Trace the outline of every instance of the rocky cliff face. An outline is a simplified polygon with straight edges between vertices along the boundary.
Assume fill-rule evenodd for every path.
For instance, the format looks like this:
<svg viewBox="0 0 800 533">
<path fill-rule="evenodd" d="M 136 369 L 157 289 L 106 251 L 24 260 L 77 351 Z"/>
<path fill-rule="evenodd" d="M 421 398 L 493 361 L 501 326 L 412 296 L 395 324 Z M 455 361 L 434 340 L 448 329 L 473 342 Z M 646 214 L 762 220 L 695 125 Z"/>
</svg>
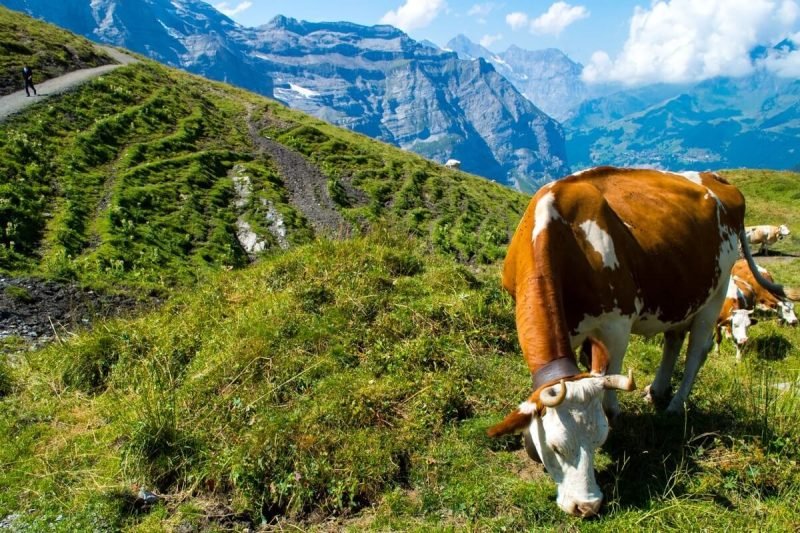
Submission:
<svg viewBox="0 0 800 533">
<path fill-rule="evenodd" d="M 310 23 L 279 17 L 253 32 L 252 56 L 262 60 L 275 81 L 275 96 L 294 107 L 365 134 L 397 145 L 439 162 L 452 158 L 460 159 L 463 169 L 526 190 L 531 190 L 544 181 L 563 175 L 567 170 L 562 132 L 559 125 L 520 95 L 518 91 L 490 65 L 482 60 L 461 60 L 455 54 L 416 42 L 400 31 L 390 26 L 365 27 L 344 23 Z"/>
<path fill-rule="evenodd" d="M 367 27 L 349 23 L 311 23 L 280 16 L 260 28 L 243 28 L 199 0 L 76 0 L 53 8 L 49 0 L 0 0 L 11 8 L 21 10 L 98 40 L 124 46 L 163 62 L 272 96 L 292 106 L 331 122 L 402 147 L 442 163 L 450 158 L 461 159 L 463 169 L 529 192 L 548 180 L 568 173 L 562 127 L 527 100 L 489 64 L 482 60 L 460 60 L 455 53 L 443 51 L 428 43 L 418 43 L 396 28 L 384 26 Z"/>
<path fill-rule="evenodd" d="M 569 117 L 571 110 L 590 97 L 607 91 L 606 87 L 588 87 L 580 78 L 583 67 L 570 59 L 558 49 L 548 49 L 532 51 L 513 46 L 501 53 L 496 54 L 473 42 L 461 34 L 448 42 L 446 48 L 455 52 L 463 59 L 483 58 L 490 63 L 505 77 L 527 98 L 543 111 L 557 120 L 562 121 Z"/>
<path fill-rule="evenodd" d="M 127 48 L 171 66 L 178 67 L 214 79 L 226 81 L 268 96 L 272 96 L 272 81 L 269 75 L 248 57 L 244 29 L 205 2 L 198 0 L 75 0 L 53 2 L 49 0 L 1 0 L 2 5 L 45 20 L 95 40 Z"/>
</svg>

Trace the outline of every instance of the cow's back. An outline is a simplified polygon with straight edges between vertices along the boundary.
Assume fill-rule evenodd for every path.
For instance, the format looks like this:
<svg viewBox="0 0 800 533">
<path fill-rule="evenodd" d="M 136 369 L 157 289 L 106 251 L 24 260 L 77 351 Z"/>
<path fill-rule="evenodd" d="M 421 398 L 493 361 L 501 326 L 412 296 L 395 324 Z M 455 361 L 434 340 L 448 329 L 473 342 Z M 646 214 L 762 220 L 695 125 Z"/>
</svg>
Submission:
<svg viewBox="0 0 800 533">
<path fill-rule="evenodd" d="M 732 276 L 743 280 L 752 287 L 755 297 L 755 301 L 760 305 L 770 309 L 776 309 L 779 299 L 763 286 L 756 280 L 745 259 L 741 259 L 736 261 L 732 269 Z M 768 271 L 762 267 L 758 266 L 761 276 L 770 283 L 774 283 L 774 279 Z"/>
<path fill-rule="evenodd" d="M 621 169 L 603 167 L 557 181 L 539 191 L 526 212 L 509 249 L 504 274 L 504 285 L 514 294 L 515 268 L 522 253 L 531 255 L 531 261 L 553 262 L 548 271 L 559 272 L 567 323 L 573 331 L 585 317 L 613 312 L 657 316 L 660 321 L 674 323 L 684 320 L 692 310 L 696 310 L 708 300 L 713 285 L 729 272 L 736 255 L 737 236 L 743 226 L 744 200 L 738 189 L 712 174 L 691 174 L 684 176 L 651 170 Z M 551 247 L 544 249 L 532 245 L 532 235 L 545 231 L 554 233 Z M 553 203 L 549 215 L 537 204 L 545 198 Z M 537 216 L 548 224 L 546 228 L 537 227 Z"/>
</svg>

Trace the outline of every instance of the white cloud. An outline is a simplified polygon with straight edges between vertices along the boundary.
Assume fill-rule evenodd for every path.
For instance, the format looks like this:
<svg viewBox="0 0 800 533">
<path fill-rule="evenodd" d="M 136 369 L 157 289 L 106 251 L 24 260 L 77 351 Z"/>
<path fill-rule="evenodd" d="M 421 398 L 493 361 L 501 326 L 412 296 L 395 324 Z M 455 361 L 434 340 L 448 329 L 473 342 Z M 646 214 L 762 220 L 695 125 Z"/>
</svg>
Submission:
<svg viewBox="0 0 800 533">
<path fill-rule="evenodd" d="M 518 30 L 528 26 L 529 22 L 529 19 L 526 13 L 520 12 L 513 12 L 506 15 L 505 19 L 507 24 L 514 30 Z"/>
<path fill-rule="evenodd" d="M 468 16 L 476 16 L 482 19 L 489 15 L 493 11 L 495 4 L 491 2 L 487 2 L 489 3 L 475 4 L 471 7 L 467 13 Z"/>
<path fill-rule="evenodd" d="M 214 5 L 214 7 L 228 17 L 232 17 L 250 8 L 254 4 L 250 1 L 242 1 L 237 5 L 233 7 L 229 7 L 228 2 L 222 2 Z"/>
<path fill-rule="evenodd" d="M 395 10 L 387 12 L 379 21 L 383 24 L 389 24 L 397 27 L 406 32 L 429 25 L 446 7 L 446 2 L 443 0 L 406 0 L 404 4 Z"/>
<path fill-rule="evenodd" d="M 613 59 L 604 51 L 595 52 L 583 72 L 583 79 L 588 82 L 620 81 L 632 85 L 659 82 L 677 83 L 697 81 L 720 75 L 738 76 L 750 73 L 755 68 L 749 54 L 756 45 L 774 42 L 788 31 L 800 15 L 800 8 L 795 0 L 655 0 L 648 9 L 636 7 L 630 25 L 628 38 L 620 54 Z M 771 54 L 763 63 L 777 72 L 794 72 L 798 59 L 793 53 Z"/>
<path fill-rule="evenodd" d="M 766 58 L 762 60 L 761 64 L 769 70 L 782 77 L 795 78 L 800 77 L 800 50 L 781 49 L 777 50 L 770 50 Z M 800 44 L 800 31 L 796 34 L 789 36 L 790 40 L 797 44 Z"/>
<path fill-rule="evenodd" d="M 564 2 L 560 1 L 552 4 L 547 12 L 536 18 L 531 21 L 530 26 L 532 32 L 545 34 L 558 35 L 567 27 L 577 21 L 589 17 L 590 13 L 584 6 L 572 6 Z"/>
<path fill-rule="evenodd" d="M 487 48 L 491 46 L 494 43 L 502 39 L 504 35 L 500 34 L 490 35 L 487 34 L 482 37 L 479 42 L 480 45 Z"/>
</svg>

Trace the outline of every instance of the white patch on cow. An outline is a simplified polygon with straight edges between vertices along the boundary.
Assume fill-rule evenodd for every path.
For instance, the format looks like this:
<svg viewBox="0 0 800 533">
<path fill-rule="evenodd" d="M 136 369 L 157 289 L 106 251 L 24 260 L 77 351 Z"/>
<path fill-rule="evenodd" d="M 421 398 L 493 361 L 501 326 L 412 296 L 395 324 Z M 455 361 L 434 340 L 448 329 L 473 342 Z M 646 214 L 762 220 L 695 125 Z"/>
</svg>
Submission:
<svg viewBox="0 0 800 533">
<path fill-rule="evenodd" d="M 551 220 L 563 220 L 555 206 L 555 196 L 553 192 L 548 192 L 537 201 L 535 212 L 535 219 L 534 228 L 532 234 L 532 242 L 534 242 L 539 234 L 546 229 Z"/>
<path fill-rule="evenodd" d="M 600 227 L 595 221 L 588 220 L 580 224 L 580 227 L 586 236 L 587 241 L 589 242 L 594 250 L 600 254 L 603 260 L 603 265 L 608 268 L 614 269 L 618 267 L 619 263 L 616 256 L 614 244 L 610 234 Z"/>
<path fill-rule="evenodd" d="M 702 179 L 699 172 L 695 171 L 687 171 L 683 172 L 680 172 L 677 174 L 698 185 L 703 186 Z"/>
<path fill-rule="evenodd" d="M 785 224 L 781 224 L 779 227 L 778 234 L 781 236 L 787 236 L 791 233 L 789 229 Z"/>
<path fill-rule="evenodd" d="M 788 325 L 795 325 L 798 323 L 798 319 L 794 311 L 794 306 L 793 302 L 789 301 L 779 301 L 777 305 L 777 309 L 779 317 Z"/>
<path fill-rule="evenodd" d="M 632 333 L 650 337 L 668 330 L 688 324 L 693 316 L 697 313 L 698 309 L 691 309 L 687 310 L 687 314 L 679 321 L 664 321 L 661 317 L 663 313 L 660 307 L 656 307 L 656 309 L 651 311 L 643 309 L 639 311 L 631 329 Z"/>
<path fill-rule="evenodd" d="M 566 513 L 577 514 L 578 506 L 598 509 L 603 497 L 594 475 L 594 453 L 606 440 L 609 428 L 602 406 L 604 391 L 602 378 L 585 378 L 565 384 L 568 392 L 563 403 L 553 408 L 547 408 L 542 416 L 531 418 L 530 436 L 543 463 L 558 487 L 557 503 Z"/>
<path fill-rule="evenodd" d="M 574 172 L 569 176 L 579 176 L 585 173 L 590 172 L 594 170 L 599 167 L 589 167 L 591 168 L 586 168 L 579 171 Z"/>
<path fill-rule="evenodd" d="M 765 268 L 761 266 L 756 263 L 756 267 L 760 274 L 761 272 L 762 276 L 764 274 L 769 274 L 768 270 Z"/>
<path fill-rule="evenodd" d="M 585 315 L 578 324 L 573 332 L 571 332 L 570 341 L 573 347 L 577 347 L 588 335 L 596 335 L 599 330 L 610 331 L 616 330 L 621 331 L 629 331 L 636 315 L 623 314 L 620 308 L 616 307 L 610 311 L 597 315 Z"/>
<path fill-rule="evenodd" d="M 737 299 L 737 287 L 735 279 L 739 279 L 735 276 L 731 276 L 729 280 L 726 295 L 726 299 Z"/>
<path fill-rule="evenodd" d="M 536 404 L 528 401 L 525 401 L 520 404 L 518 408 L 521 413 L 526 414 L 532 414 L 536 413 L 537 409 Z"/>
</svg>

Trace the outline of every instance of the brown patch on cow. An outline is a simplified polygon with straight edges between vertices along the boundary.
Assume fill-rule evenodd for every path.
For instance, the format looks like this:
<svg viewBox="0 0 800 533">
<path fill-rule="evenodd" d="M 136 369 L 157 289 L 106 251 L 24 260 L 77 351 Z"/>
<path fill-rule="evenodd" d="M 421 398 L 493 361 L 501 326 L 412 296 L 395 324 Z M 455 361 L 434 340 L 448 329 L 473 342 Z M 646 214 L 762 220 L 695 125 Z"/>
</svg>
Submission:
<svg viewBox="0 0 800 533">
<path fill-rule="evenodd" d="M 609 353 L 605 345 L 597 339 L 590 337 L 589 341 L 591 345 L 591 374 L 598 376 L 605 375 L 609 365 Z"/>
<path fill-rule="evenodd" d="M 754 293 L 754 298 L 756 303 L 772 310 L 777 309 L 779 298 L 758 282 L 748 266 L 746 259 L 738 259 L 734 265 L 732 271 L 732 276 L 736 276 L 751 286 Z M 771 283 L 775 283 L 773 278 L 769 272 L 765 270 L 760 273 L 762 277 Z"/>
<path fill-rule="evenodd" d="M 493 438 L 508 434 L 520 432 L 526 427 L 530 425 L 533 414 L 529 413 L 523 413 L 518 410 L 520 409 L 515 409 L 505 417 L 503 421 L 489 428 L 487 431 L 488 436 Z M 537 413 L 539 408 L 537 404 Z"/>
</svg>

